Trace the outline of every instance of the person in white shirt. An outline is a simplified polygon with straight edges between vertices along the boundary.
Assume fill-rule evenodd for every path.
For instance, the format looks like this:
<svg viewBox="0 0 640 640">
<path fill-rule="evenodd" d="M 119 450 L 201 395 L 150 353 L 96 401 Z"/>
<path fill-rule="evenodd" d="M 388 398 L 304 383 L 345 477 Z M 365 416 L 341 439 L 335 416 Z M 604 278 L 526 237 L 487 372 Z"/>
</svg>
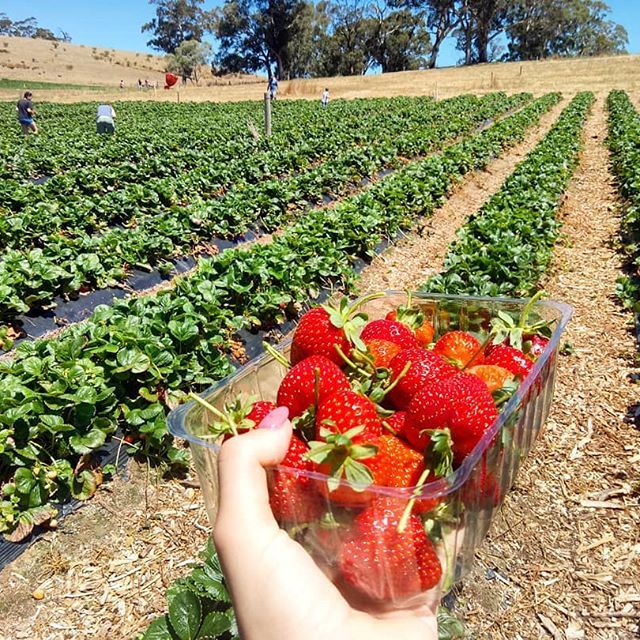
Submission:
<svg viewBox="0 0 640 640">
<path fill-rule="evenodd" d="M 326 108 L 328 104 L 329 98 L 329 89 L 327 88 L 326 87 L 322 95 L 322 104 L 323 108 Z"/>
<path fill-rule="evenodd" d="M 116 114 L 114 108 L 108 104 L 103 104 L 98 106 L 97 113 L 97 133 L 103 134 L 104 133 L 111 134 L 115 133 L 115 122 Z"/>
</svg>

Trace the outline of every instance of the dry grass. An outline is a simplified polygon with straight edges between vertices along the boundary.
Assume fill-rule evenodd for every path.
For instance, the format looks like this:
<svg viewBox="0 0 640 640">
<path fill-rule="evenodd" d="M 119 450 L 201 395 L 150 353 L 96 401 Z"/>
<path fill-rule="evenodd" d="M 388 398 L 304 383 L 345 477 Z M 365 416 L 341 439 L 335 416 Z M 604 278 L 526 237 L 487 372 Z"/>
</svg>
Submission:
<svg viewBox="0 0 640 640">
<path fill-rule="evenodd" d="M 606 91 L 617 87 L 633 92 L 640 89 L 640 56 L 620 56 L 584 59 L 554 60 L 520 63 L 501 63 L 379 75 L 301 80 L 280 83 L 280 96 L 288 98 L 319 99 L 324 88 L 328 86 L 332 98 L 374 97 L 400 95 L 431 95 L 446 97 L 469 92 L 478 94 L 498 90 L 511 92 L 527 90 L 537 94 L 555 90 L 571 93 L 583 90 Z M 141 76 L 161 82 L 162 59 L 154 55 L 150 61 L 146 55 L 118 51 L 112 54 L 116 62 L 110 62 L 106 59 L 95 60 L 92 56 L 92 48 L 61 44 L 56 51 L 48 41 L 28 41 L 14 38 L 9 40 L 9 53 L 0 53 L 0 75 L 11 78 L 58 81 L 113 85 L 115 90 L 102 93 L 90 92 L 91 99 L 133 99 L 178 100 L 177 90 L 152 92 L 118 91 L 115 87 L 122 77 L 129 86 Z M 251 76 L 242 79 L 234 78 L 219 79 L 220 86 L 180 88 L 180 99 L 186 101 L 229 101 L 262 99 L 266 82 Z M 40 99 L 68 102 L 87 100 L 88 93 L 83 91 L 41 91 Z M 5 73 L 7 61 L 13 64 L 35 57 L 37 70 L 17 68 Z M 0 99 L 14 97 L 15 91 L 0 91 Z M 143 67 L 127 67 L 120 64 L 128 61 Z M 30 53 L 20 53 L 20 47 L 31 47 Z M 146 65 L 156 70 L 142 72 Z M 74 65 L 71 71 L 65 67 L 70 64 Z"/>
</svg>

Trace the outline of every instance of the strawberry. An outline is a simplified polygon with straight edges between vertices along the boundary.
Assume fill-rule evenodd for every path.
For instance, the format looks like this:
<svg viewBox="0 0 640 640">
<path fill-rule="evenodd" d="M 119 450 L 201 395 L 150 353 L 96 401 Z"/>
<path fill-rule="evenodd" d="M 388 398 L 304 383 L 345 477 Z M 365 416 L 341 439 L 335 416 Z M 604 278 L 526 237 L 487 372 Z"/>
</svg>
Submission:
<svg viewBox="0 0 640 640">
<path fill-rule="evenodd" d="M 485 382 L 489 391 L 493 393 L 499 389 L 503 388 L 508 381 L 513 380 L 514 376 L 510 371 L 497 365 L 484 364 L 482 365 L 477 365 L 466 369 L 466 372 L 470 374 L 475 375 Z"/>
<path fill-rule="evenodd" d="M 377 468 L 385 468 L 385 472 L 380 474 L 385 480 L 385 486 L 398 488 L 411 487 L 417 485 L 421 475 L 425 468 L 424 456 L 400 439 L 390 434 L 385 434 L 380 437 L 378 453 L 373 461 Z"/>
<path fill-rule="evenodd" d="M 482 457 L 480 467 L 475 469 L 461 488 L 460 495 L 462 500 L 467 507 L 471 509 L 496 507 L 500 503 L 502 496 L 502 489 L 499 480 L 494 473 L 489 467 L 486 457 Z M 492 467 L 501 466 L 502 460 L 500 459 L 499 463 L 492 465 Z"/>
<path fill-rule="evenodd" d="M 441 564 L 418 516 L 411 514 L 403 531 L 397 531 L 404 503 L 384 496 L 378 499 L 360 513 L 354 520 L 353 536 L 345 542 L 340 551 L 339 566 L 345 582 L 374 600 L 398 600 L 417 595 L 436 586 L 442 575 Z"/>
<path fill-rule="evenodd" d="M 391 362 L 389 368 L 392 375 L 392 381 L 397 380 L 408 365 L 410 365 L 403 376 L 398 380 L 396 386 L 389 392 L 388 396 L 394 406 L 400 409 L 406 409 L 415 394 L 427 385 L 437 380 L 455 374 L 456 369 L 432 351 L 419 348 L 402 350 Z"/>
<path fill-rule="evenodd" d="M 323 505 L 325 501 L 317 492 L 313 480 L 299 472 L 308 472 L 314 470 L 314 466 L 307 456 L 309 449 L 303 441 L 293 434 L 287 453 L 277 469 L 272 470 L 269 474 L 270 486 L 270 504 L 275 518 L 280 522 L 290 522 L 299 523 L 308 522 L 320 516 L 324 510 Z M 284 466 L 288 470 L 280 470 Z"/>
<path fill-rule="evenodd" d="M 434 352 L 446 359 L 459 368 L 464 368 L 471 363 L 475 365 L 482 364 L 484 358 L 481 352 L 482 345 L 475 336 L 467 332 L 455 330 L 446 333 L 440 337 L 433 348 Z"/>
<path fill-rule="evenodd" d="M 406 421 L 407 411 L 397 411 L 388 417 L 383 420 L 383 425 L 385 426 L 398 437 L 404 437 L 404 433 Z"/>
<path fill-rule="evenodd" d="M 267 401 L 255 401 L 245 419 L 252 421 L 257 427 L 267 415 L 277 408 L 274 403 Z"/>
<path fill-rule="evenodd" d="M 549 343 L 549 338 L 534 334 L 527 334 L 523 336 L 523 350 L 527 356 L 533 359 L 534 361 L 541 356 Z"/>
<path fill-rule="evenodd" d="M 386 315 L 386 319 L 401 322 L 413 330 L 415 336 L 419 346 L 425 347 L 432 342 L 436 331 L 430 321 L 424 318 L 424 314 L 420 311 L 415 309 L 407 309 L 406 307 L 400 306 L 398 309 L 390 312 Z"/>
<path fill-rule="evenodd" d="M 334 363 L 323 356 L 311 356 L 293 366 L 281 381 L 277 396 L 277 406 L 288 406 L 290 419 L 301 416 L 307 409 L 320 403 L 327 397 L 339 389 L 349 389 L 349 383 L 343 371 Z"/>
<path fill-rule="evenodd" d="M 455 459 L 458 463 L 472 450 L 498 416 L 498 412 L 493 399 L 484 382 L 477 377 L 466 373 L 458 373 L 435 384 L 417 393 L 411 402 L 408 412 L 405 432 L 410 444 L 422 451 L 429 443 L 432 437 L 426 432 L 436 429 L 450 429 Z"/>
<path fill-rule="evenodd" d="M 291 353 L 291 364 L 296 364 L 306 358 L 315 355 L 321 355 L 327 358 L 339 366 L 343 366 L 343 360 L 339 353 L 338 349 L 346 356 L 350 355 L 352 342 L 364 351 L 364 347 L 358 337 L 358 333 L 367 319 L 367 315 L 356 310 L 374 296 L 368 296 L 350 306 L 347 298 L 342 298 L 337 307 L 326 305 L 313 308 L 303 315 L 297 327 L 292 340 Z"/>
<path fill-rule="evenodd" d="M 391 361 L 401 350 L 401 347 L 397 344 L 388 340 L 378 339 L 364 340 L 367 347 L 368 353 L 372 357 L 374 366 L 377 368 L 388 368 Z"/>
<path fill-rule="evenodd" d="M 395 343 L 404 349 L 419 346 L 414 334 L 407 326 L 399 322 L 385 319 L 381 319 L 370 322 L 365 326 L 360 335 L 360 339 L 365 343 L 373 339 L 380 339 Z"/>
<path fill-rule="evenodd" d="M 316 417 L 316 437 L 321 438 L 321 432 L 323 428 L 334 433 L 344 433 L 357 427 L 364 427 L 353 442 L 359 443 L 367 442 L 380 436 L 382 432 L 382 424 L 375 405 L 367 398 L 349 389 L 340 389 L 325 398 L 319 405 Z"/>
<path fill-rule="evenodd" d="M 485 364 L 497 365 L 510 371 L 513 375 L 522 379 L 526 377 L 533 367 L 533 363 L 523 352 L 516 348 L 505 344 L 500 344 L 494 346 L 485 360 Z"/>
</svg>

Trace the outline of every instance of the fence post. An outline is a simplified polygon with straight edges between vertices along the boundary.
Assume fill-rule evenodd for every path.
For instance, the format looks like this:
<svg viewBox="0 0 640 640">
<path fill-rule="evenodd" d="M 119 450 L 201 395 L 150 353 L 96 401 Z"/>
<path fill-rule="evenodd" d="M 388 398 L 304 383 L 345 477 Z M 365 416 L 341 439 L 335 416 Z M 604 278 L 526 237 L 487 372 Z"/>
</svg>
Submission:
<svg viewBox="0 0 640 640">
<path fill-rule="evenodd" d="M 271 134 L 271 101 L 269 92 L 264 92 L 264 122 L 265 136 L 270 138 Z"/>
</svg>

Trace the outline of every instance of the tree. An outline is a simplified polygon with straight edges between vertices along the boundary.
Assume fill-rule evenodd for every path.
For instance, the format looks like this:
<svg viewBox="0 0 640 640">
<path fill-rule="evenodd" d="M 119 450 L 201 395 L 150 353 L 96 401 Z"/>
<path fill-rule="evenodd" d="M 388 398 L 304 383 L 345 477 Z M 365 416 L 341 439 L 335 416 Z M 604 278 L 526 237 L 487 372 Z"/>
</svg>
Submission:
<svg viewBox="0 0 640 640">
<path fill-rule="evenodd" d="M 0 13 L 0 35 L 31 38 L 38 38 L 56 41 L 60 40 L 68 42 L 72 39 L 63 32 L 63 35 L 69 39 L 66 40 L 63 38 L 57 38 L 51 30 L 46 28 L 40 27 L 34 17 L 30 17 L 23 20 L 15 21 L 11 20 L 5 13 Z"/>
<path fill-rule="evenodd" d="M 415 14 L 407 9 L 401 9 L 387 14 L 388 6 L 373 5 L 372 9 L 374 16 L 369 19 L 370 31 L 368 46 L 371 55 L 383 73 L 396 71 L 413 70 L 426 66 L 426 56 L 430 51 L 430 37 L 425 25 L 424 17 L 422 13 Z"/>
<path fill-rule="evenodd" d="M 291 45 L 302 25 L 300 17 L 306 10 L 306 4 L 301 0 L 225 0 L 224 4 L 216 13 L 214 20 L 216 34 L 220 41 L 220 49 L 216 63 L 223 69 L 230 71 L 255 71 L 263 68 L 271 79 L 275 67 L 277 78 L 282 79 L 292 78 L 291 65 Z"/>
<path fill-rule="evenodd" d="M 201 6 L 204 0 L 149 0 L 150 4 L 156 5 L 156 17 L 141 27 L 142 32 L 150 32 L 155 36 L 148 41 L 147 45 L 164 52 L 173 54 L 183 41 L 190 40 L 200 41 L 205 33 L 210 28 L 211 13 L 203 10 Z"/>
<path fill-rule="evenodd" d="M 208 43 L 204 43 L 193 40 L 184 40 L 176 49 L 174 53 L 169 55 L 168 59 L 167 70 L 181 76 L 184 84 L 189 80 L 197 84 L 199 80 L 199 71 L 202 66 L 209 65 L 212 53 L 212 46 Z"/>
<path fill-rule="evenodd" d="M 611 8 L 599 0 L 518 0 L 512 3 L 507 15 L 508 52 L 505 58 L 511 60 L 524 60 L 539 59 L 553 55 L 573 56 L 606 55 L 624 53 L 628 39 L 626 29 L 606 18 Z"/>
<path fill-rule="evenodd" d="M 462 0 L 458 10 L 459 20 L 457 32 L 457 40 L 458 48 L 464 52 L 463 64 L 486 63 L 493 59 L 492 50 L 492 44 L 495 38 L 504 33 L 504 27 L 510 0 Z"/>
</svg>

